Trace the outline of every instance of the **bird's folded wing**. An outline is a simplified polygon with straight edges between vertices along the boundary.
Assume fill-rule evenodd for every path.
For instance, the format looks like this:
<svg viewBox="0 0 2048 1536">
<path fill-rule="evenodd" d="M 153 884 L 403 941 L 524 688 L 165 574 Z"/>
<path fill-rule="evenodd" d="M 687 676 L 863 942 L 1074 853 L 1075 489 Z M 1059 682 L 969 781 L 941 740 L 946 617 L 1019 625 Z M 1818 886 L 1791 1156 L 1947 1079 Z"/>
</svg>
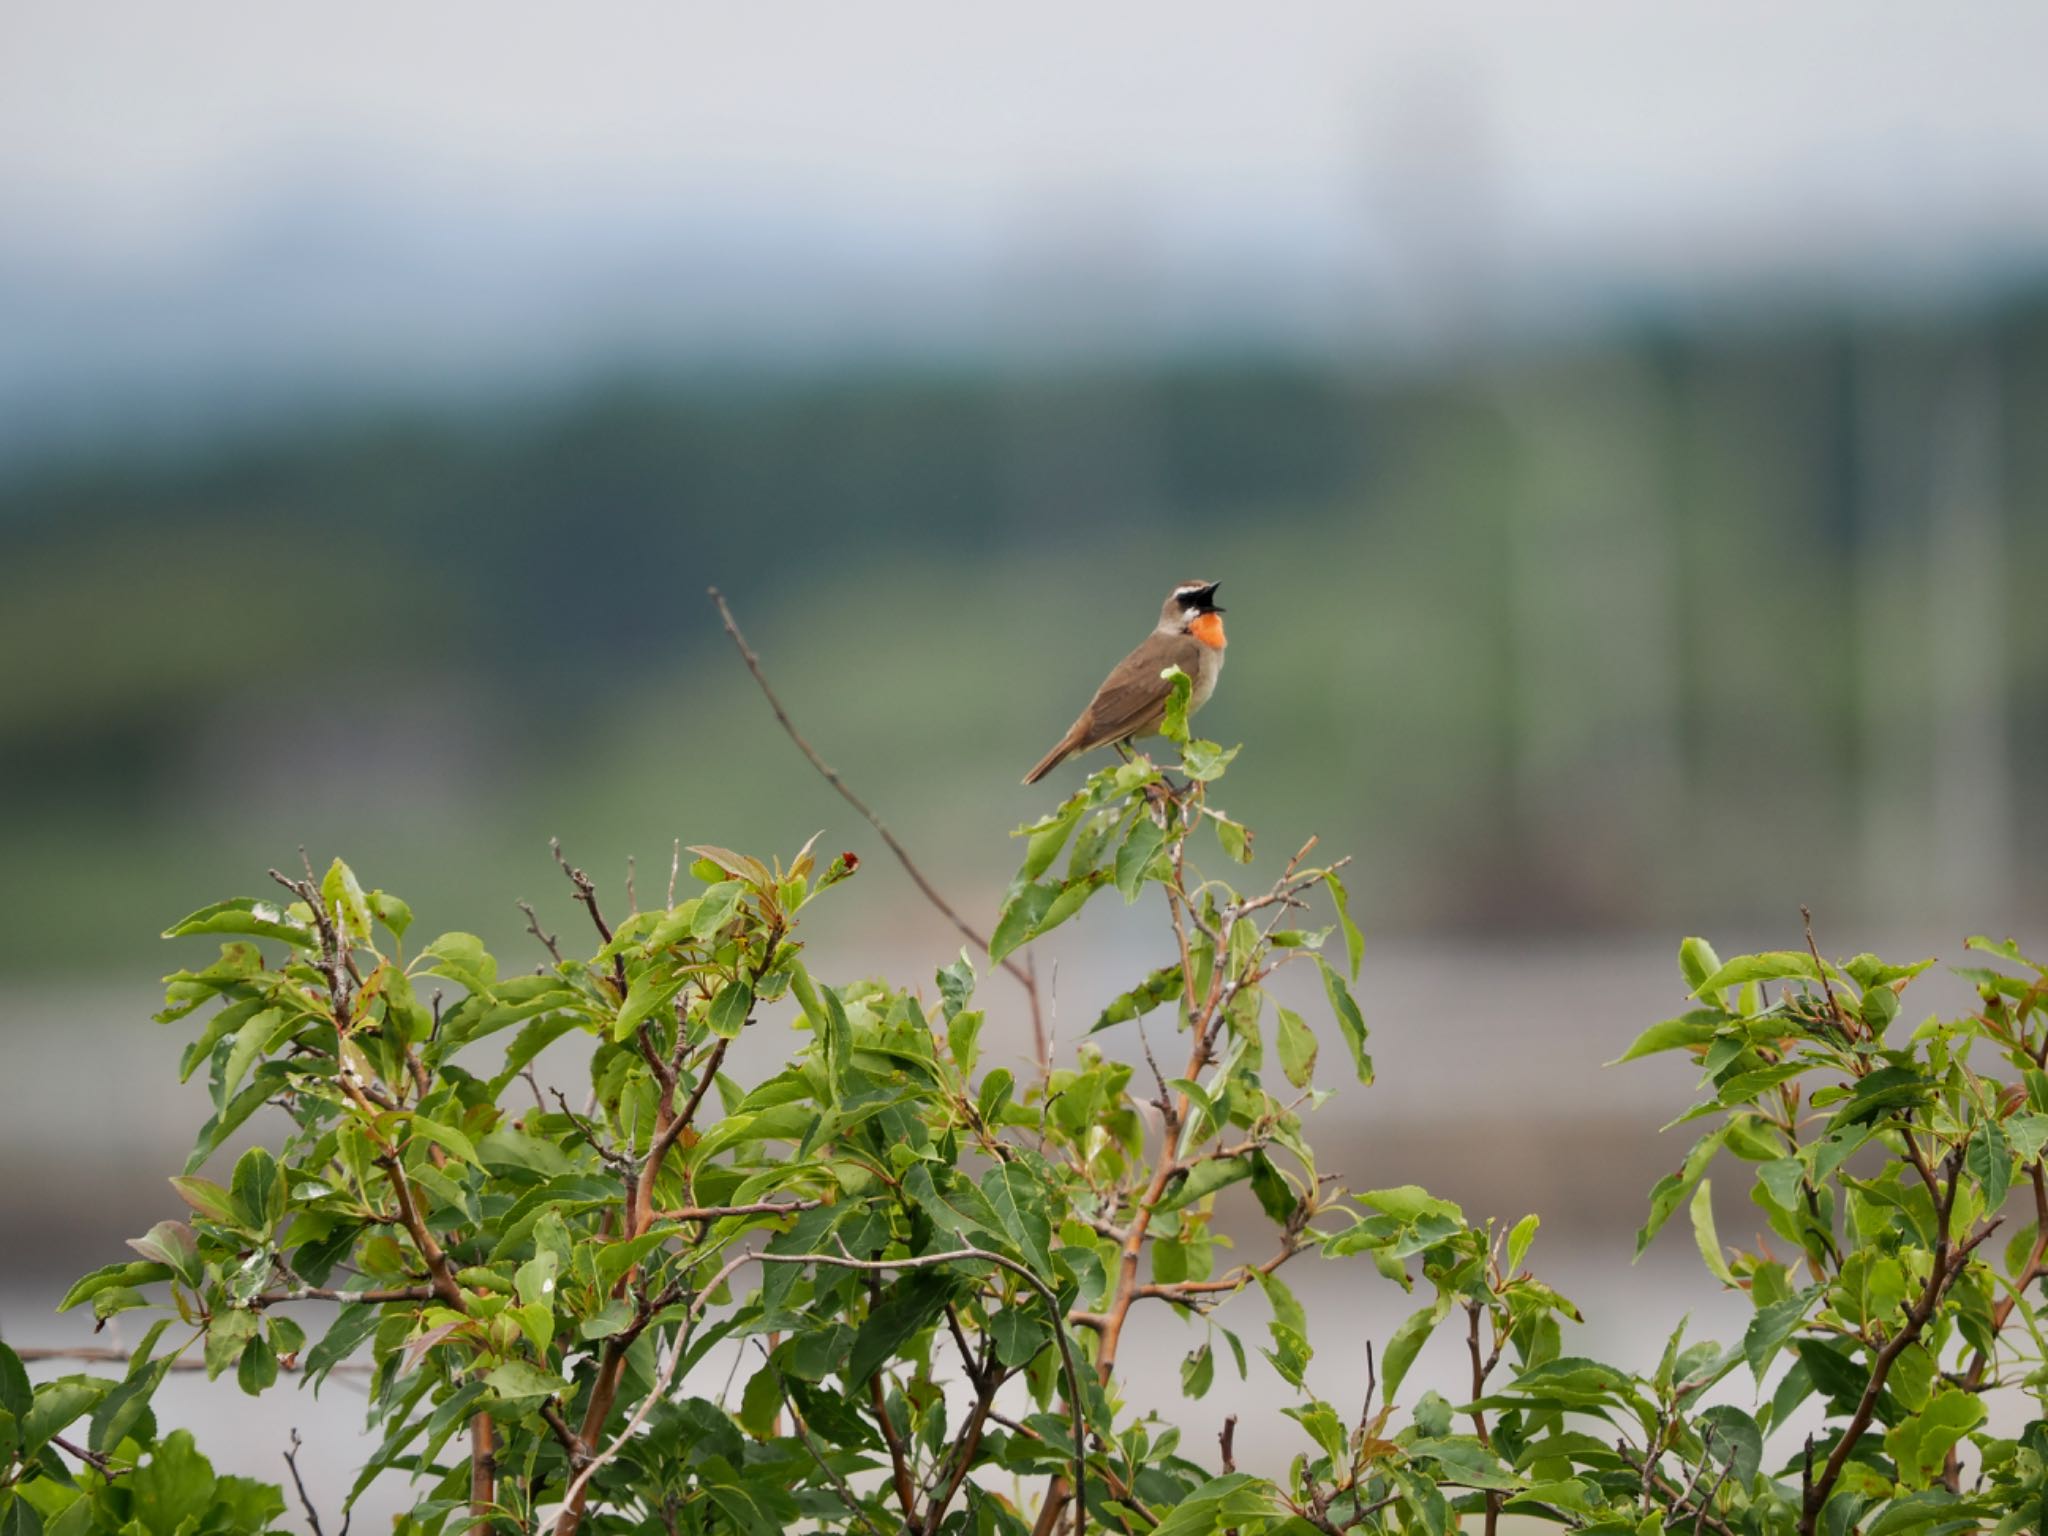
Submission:
<svg viewBox="0 0 2048 1536">
<path fill-rule="evenodd" d="M 1094 700 L 1089 713 L 1089 745 L 1098 745 L 1119 741 L 1154 728 L 1162 718 L 1170 689 L 1158 674 L 1169 662 L 1147 657 L 1142 663 L 1135 657 L 1120 665 L 1107 679 Z"/>
</svg>

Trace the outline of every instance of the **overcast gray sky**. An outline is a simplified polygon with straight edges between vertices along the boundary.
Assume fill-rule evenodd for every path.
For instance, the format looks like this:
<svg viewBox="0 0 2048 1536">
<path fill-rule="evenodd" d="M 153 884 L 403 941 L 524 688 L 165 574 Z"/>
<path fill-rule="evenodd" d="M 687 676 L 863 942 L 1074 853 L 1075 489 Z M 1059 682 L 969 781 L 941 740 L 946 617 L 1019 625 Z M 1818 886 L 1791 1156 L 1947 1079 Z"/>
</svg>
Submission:
<svg viewBox="0 0 2048 1536">
<path fill-rule="evenodd" d="M 965 325 L 992 290 L 1095 252 L 1185 314 L 1260 297 L 1309 327 L 1349 281 L 1383 296 L 1444 287 L 1528 295 L 1560 281 L 1715 283 L 1840 278 L 1905 288 L 1974 264 L 2025 262 L 2048 244 L 2047 7 L 2036 4 L 1529 3 L 1244 5 L 863 3 L 846 5 L 386 3 L 317 8 L 258 0 L 9 2 L 0 7 L 0 311 L 78 368 L 186 360 L 208 345 L 375 354 L 379 332 L 503 337 L 510 305 L 548 348 L 628 332 L 658 306 L 663 284 L 784 317 L 851 308 L 885 334 L 942 313 Z M 853 293 L 821 294 L 822 274 L 851 272 Z M 89 334 L 109 314 L 120 319 L 97 354 Z"/>
</svg>

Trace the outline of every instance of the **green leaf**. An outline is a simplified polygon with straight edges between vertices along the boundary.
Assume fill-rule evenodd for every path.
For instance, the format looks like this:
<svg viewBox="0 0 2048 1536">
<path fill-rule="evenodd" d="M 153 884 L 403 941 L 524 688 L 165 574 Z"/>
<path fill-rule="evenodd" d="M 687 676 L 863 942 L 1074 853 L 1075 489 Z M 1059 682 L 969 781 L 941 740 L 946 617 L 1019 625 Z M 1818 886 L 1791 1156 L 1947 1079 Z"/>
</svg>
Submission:
<svg viewBox="0 0 2048 1536">
<path fill-rule="evenodd" d="M 990 959 L 999 962 L 1029 939 L 1059 893 L 1058 887 L 1034 882 L 1016 886 L 1005 901 L 990 939 Z"/>
<path fill-rule="evenodd" d="M 302 948 L 312 948 L 317 940 L 312 928 L 272 903 L 244 897 L 211 905 L 191 914 L 165 931 L 162 936 L 167 939 L 199 934 L 237 934 L 278 939 Z"/>
<path fill-rule="evenodd" d="M 34 1388 L 30 1407 L 20 1420 L 20 1438 L 24 1460 L 28 1459 L 76 1420 L 91 1412 L 118 1384 L 108 1379 L 72 1374 L 39 1384 Z"/>
<path fill-rule="evenodd" d="M 1618 1065 L 1661 1052 L 1708 1044 L 1727 1019 L 1719 1010 L 1696 1010 L 1676 1018 L 1665 1020 L 1644 1030 L 1621 1056 L 1606 1064 Z"/>
<path fill-rule="evenodd" d="M 456 1128 L 415 1114 L 409 1122 L 409 1128 L 415 1134 L 440 1147 L 448 1154 L 472 1166 L 481 1167 L 476 1149 L 466 1134 Z"/>
<path fill-rule="evenodd" d="M 747 892 L 747 885 L 740 881 L 724 881 L 712 885 L 703 893 L 692 920 L 691 933 L 696 939 L 708 941 L 718 936 L 734 919 Z"/>
<path fill-rule="evenodd" d="M 1347 889 L 1335 871 L 1331 870 L 1325 873 L 1325 882 L 1329 888 L 1338 914 L 1346 945 L 1349 975 L 1354 983 L 1357 979 L 1361 966 L 1364 946 L 1362 934 L 1349 914 Z"/>
<path fill-rule="evenodd" d="M 1116 997 L 1107 1005 L 1090 1030 L 1091 1034 L 1124 1022 L 1144 1016 L 1170 1000 L 1179 998 L 1183 991 L 1183 973 L 1177 963 L 1155 969 L 1141 983 Z"/>
<path fill-rule="evenodd" d="M 1306 1088 L 1311 1081 L 1318 1051 L 1317 1039 L 1298 1014 L 1285 1007 L 1277 1007 L 1278 1028 L 1277 1049 L 1283 1072 L 1289 1082 L 1298 1088 Z"/>
<path fill-rule="evenodd" d="M 1521 1219 L 1510 1232 L 1507 1244 L 1507 1259 L 1505 1274 L 1511 1278 L 1521 1270 L 1522 1263 L 1540 1223 L 1539 1215 L 1533 1213 Z"/>
<path fill-rule="evenodd" d="M 1147 872 L 1166 841 L 1166 828 L 1148 815 L 1140 815 L 1118 851 L 1115 863 L 1115 884 L 1128 903 L 1135 902 Z"/>
<path fill-rule="evenodd" d="M 1721 966 L 1693 988 L 1695 996 L 1710 1000 L 1717 999 L 1727 988 L 1752 982 L 1791 979 L 1820 980 L 1821 972 L 1810 955 L 1801 951 L 1777 951 L 1739 957 Z"/>
<path fill-rule="evenodd" d="M 1041 1313 L 1042 1309 L 1035 1296 L 1028 1303 L 1005 1307 L 990 1319 L 990 1332 L 995 1344 L 997 1360 L 1009 1369 L 1022 1369 L 1053 1341 L 1050 1330 Z"/>
<path fill-rule="evenodd" d="M 1365 1049 L 1367 1029 L 1361 1013 L 1342 977 L 1320 954 L 1318 961 L 1330 1007 L 1353 1058 L 1358 1081 L 1369 1086 L 1374 1080 L 1373 1062 Z"/>
<path fill-rule="evenodd" d="M 1156 1207 L 1159 1212 L 1169 1212 L 1181 1209 L 1231 1184 L 1250 1177 L 1252 1170 L 1251 1159 L 1245 1154 L 1222 1158 L 1212 1157 L 1198 1163 L 1177 1183 L 1170 1186 Z"/>
<path fill-rule="evenodd" d="M 626 997 L 612 1025 L 611 1034 L 613 1041 L 625 1041 L 652 1014 L 668 1005 L 689 981 L 688 973 L 669 973 L 657 966 L 651 966 L 630 980 Z"/>
<path fill-rule="evenodd" d="M 2011 1184 L 2014 1157 L 2013 1150 L 1997 1119 L 1986 1118 L 1973 1132 L 1967 1145 L 1965 1161 L 1968 1172 L 1982 1187 L 1987 1213 L 1996 1213 L 2003 1204 Z"/>
<path fill-rule="evenodd" d="M 1049 1250 L 1051 1230 L 1043 1188 L 1031 1171 L 1017 1162 L 1006 1162 L 989 1169 L 980 1182 L 980 1188 L 1012 1243 L 1039 1276 L 1048 1277 L 1053 1273 Z"/>
<path fill-rule="evenodd" d="M 1150 1532 L 1150 1536 L 1212 1536 L 1236 1528 L 1263 1528 L 1263 1523 L 1281 1520 L 1286 1513 L 1272 1485 L 1248 1474 L 1234 1473 L 1210 1480 L 1180 1500 Z"/>
<path fill-rule="evenodd" d="M 17 1421 L 24 1419 L 32 1408 L 33 1390 L 23 1364 L 16 1353 L 4 1343 L 0 1341 L 0 1410 L 12 1415 Z"/>
<path fill-rule="evenodd" d="M 496 962 L 476 935 L 463 932 L 451 932 L 440 935 L 422 951 L 421 958 L 435 961 L 428 972 L 455 981 L 474 994 L 487 994 L 498 978 Z"/>
<path fill-rule="evenodd" d="M 228 1190 L 212 1180 L 190 1176 L 173 1176 L 168 1181 L 183 1200 L 199 1215 L 228 1226 L 243 1227 L 258 1219 L 255 1214 L 244 1210 Z"/>
<path fill-rule="evenodd" d="M 74 1283 L 55 1309 L 62 1313 L 108 1289 L 131 1288 L 174 1278 L 174 1272 L 170 1265 L 160 1262 L 132 1261 L 103 1267 L 90 1273 Z"/>
<path fill-rule="evenodd" d="M 1493 1454 L 1472 1437 L 1447 1436 L 1417 1440 L 1408 1447 L 1409 1458 L 1435 1460 L 1442 1469 L 1445 1479 L 1472 1488 L 1512 1491 L 1526 1486 L 1525 1482 L 1503 1466 Z"/>
<path fill-rule="evenodd" d="M 1401 1324 L 1389 1338 L 1382 1353 L 1380 1366 L 1385 1401 L 1393 1401 L 1403 1380 L 1422 1347 L 1445 1314 L 1445 1304 L 1440 1301 L 1414 1313 Z"/>
<path fill-rule="evenodd" d="M 233 1099 L 249 1069 L 260 1056 L 267 1055 L 274 1044 L 298 1022 L 298 1016 L 288 1016 L 274 1007 L 254 1014 L 237 1030 L 215 1096 L 216 1106 L 223 1106 Z"/>
<path fill-rule="evenodd" d="M 977 983 L 977 978 L 969 953 L 963 948 L 957 961 L 936 971 L 936 982 L 942 998 L 941 1008 L 942 1016 L 950 1024 L 967 1006 L 972 999 Z"/>
<path fill-rule="evenodd" d="M 1163 670 L 1159 676 L 1168 683 L 1169 692 L 1159 733 L 1178 747 L 1186 747 L 1189 738 L 1188 709 L 1192 686 L 1191 679 L 1176 665 Z"/>
<path fill-rule="evenodd" d="M 708 1011 L 707 1024 L 713 1034 L 728 1039 L 737 1039 L 752 1010 L 754 997 L 751 985 L 742 978 L 728 983 L 716 994 Z"/>
<path fill-rule="evenodd" d="M 1191 781 L 1207 783 L 1222 777 L 1240 749 L 1234 746 L 1225 750 L 1216 743 L 1196 738 L 1188 741 L 1182 750 L 1182 770 Z"/>
<path fill-rule="evenodd" d="M 1737 1283 L 1722 1251 L 1716 1231 L 1711 1204 L 1711 1180 L 1703 1179 L 1695 1190 L 1690 1207 L 1691 1219 L 1697 1245 L 1708 1270 L 1727 1287 L 1735 1288 Z"/>
<path fill-rule="evenodd" d="M 166 1267 L 189 1286 L 197 1288 L 203 1280 L 203 1267 L 199 1258 L 196 1234 L 188 1224 L 177 1221 L 158 1222 L 144 1237 L 129 1240 L 128 1245 L 144 1257 Z"/>
<path fill-rule="evenodd" d="M 1215 827 L 1219 844 L 1225 855 L 1240 864 L 1249 863 L 1252 857 L 1252 836 L 1248 828 L 1242 824 L 1211 810 L 1208 815 Z"/>
<path fill-rule="evenodd" d="M 1086 795 L 1077 795 L 1050 814 L 1028 827 L 1020 828 L 1017 835 L 1028 836 L 1026 857 L 1020 871 L 1020 879 L 1035 882 L 1058 857 L 1074 828 L 1087 808 Z"/>
<path fill-rule="evenodd" d="M 1925 1488 L 1944 1465 L 1950 1449 L 1988 1417 L 1984 1402 L 1974 1393 L 1948 1389 L 1934 1396 L 1923 1411 L 1893 1427 L 1885 1436 L 1886 1449 L 1898 1465 L 1902 1484 L 1911 1488 Z"/>
<path fill-rule="evenodd" d="M 1403 1223 L 1411 1223 L 1426 1217 L 1447 1217 L 1453 1220 L 1462 1220 L 1462 1209 L 1453 1202 L 1432 1196 L 1422 1187 L 1415 1185 L 1404 1185 L 1358 1193 L 1355 1197 L 1358 1201 Z"/>
<path fill-rule="evenodd" d="M 179 1429 L 161 1442 L 130 1480 L 132 1525 L 127 1530 L 139 1530 L 147 1536 L 176 1536 L 196 1529 L 216 1497 L 216 1479 L 210 1464 L 197 1450 L 191 1432 Z"/>
<path fill-rule="evenodd" d="M 907 1343 L 938 1320 L 948 1302 L 958 1293 L 960 1279 L 935 1269 L 916 1271 L 885 1288 L 857 1332 L 847 1359 L 845 1382 L 849 1389 L 861 1387 L 878 1369 L 900 1355 Z"/>
<path fill-rule="evenodd" d="M 1763 1374 L 1806 1316 L 1806 1311 L 1821 1295 L 1821 1285 L 1811 1287 L 1758 1309 L 1743 1336 L 1743 1356 L 1757 1379 L 1757 1386 L 1763 1385 Z"/>
<path fill-rule="evenodd" d="M 946 1032 L 948 1053 L 964 1077 L 971 1075 L 979 1059 L 978 1037 L 986 1019 L 983 1011 L 970 1009 L 956 1012 L 947 1017 Z"/>
<path fill-rule="evenodd" d="M 783 1402 L 782 1377 L 774 1361 L 770 1359 L 751 1377 L 743 1391 L 740 1408 L 735 1417 L 743 1429 L 759 1440 L 766 1440 L 773 1434 L 776 1418 L 780 1414 Z"/>
<path fill-rule="evenodd" d="M 1704 1171 L 1726 1138 L 1727 1130 L 1725 1126 L 1702 1137 L 1689 1152 L 1680 1170 L 1659 1180 L 1652 1190 L 1650 1215 L 1637 1236 L 1636 1257 L 1640 1257 Z"/>
<path fill-rule="evenodd" d="M 1681 943 L 1679 955 L 1680 970 L 1689 990 L 1696 996 L 1714 973 L 1721 969 L 1722 963 L 1710 943 L 1701 938 L 1689 937 Z"/>
<path fill-rule="evenodd" d="M 569 1392 L 573 1385 L 555 1373 L 523 1360 L 511 1360 L 487 1372 L 484 1378 L 485 1383 L 499 1398 L 511 1401 L 531 1400 Z"/>
<path fill-rule="evenodd" d="M 413 922 L 412 909 L 405 901 L 380 889 L 370 892 L 367 901 L 370 913 L 401 941 Z"/>
<path fill-rule="evenodd" d="M 367 944 L 371 936 L 371 919 L 366 896 L 355 875 L 342 860 L 336 858 L 323 880 L 321 893 L 332 919 L 339 926 L 343 940 L 350 944 Z"/>
<path fill-rule="evenodd" d="M 251 1340 L 242 1350 L 237 1367 L 237 1382 L 243 1392 L 250 1396 L 257 1396 L 275 1384 L 279 1373 L 277 1357 L 269 1343 L 260 1336 Z"/>
<path fill-rule="evenodd" d="M 324 1336 L 305 1356 L 304 1367 L 307 1379 L 316 1383 L 337 1365 L 350 1356 L 377 1328 L 384 1309 L 374 1304 L 353 1303 L 342 1305 Z"/>
<path fill-rule="evenodd" d="M 238 1159 L 231 1176 L 232 1200 L 256 1223 L 268 1229 L 283 1220 L 289 1200 L 285 1175 L 268 1149 L 258 1146 L 249 1149 Z"/>
<path fill-rule="evenodd" d="M 1282 1408 L 1282 1413 L 1299 1423 L 1337 1470 L 1348 1466 L 1349 1458 L 1346 1453 L 1347 1434 L 1334 1409 L 1325 1402 L 1315 1401 L 1308 1404 Z"/>
</svg>

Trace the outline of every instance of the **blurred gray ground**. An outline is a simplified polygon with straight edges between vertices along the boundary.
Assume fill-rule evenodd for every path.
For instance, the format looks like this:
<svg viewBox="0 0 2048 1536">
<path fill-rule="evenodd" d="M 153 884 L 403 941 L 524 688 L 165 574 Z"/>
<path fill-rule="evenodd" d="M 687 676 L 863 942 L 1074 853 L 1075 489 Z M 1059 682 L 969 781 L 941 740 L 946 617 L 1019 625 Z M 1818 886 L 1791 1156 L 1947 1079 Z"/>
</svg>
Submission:
<svg viewBox="0 0 2048 1536">
<path fill-rule="evenodd" d="M 1602 1070 L 1642 1026 L 1683 1009 L 1673 950 L 1663 939 L 1615 937 L 1538 946 L 1395 943 L 1371 946 L 1359 988 L 1380 1078 L 1372 1089 L 1350 1082 L 1341 1042 L 1327 1037 L 1317 1081 L 1337 1092 L 1309 1127 L 1323 1164 L 1358 1189 L 1413 1182 L 1507 1224 L 1534 1210 L 1543 1217 L 1530 1265 L 1580 1305 L 1587 1323 L 1567 1336 L 1567 1348 L 1647 1369 L 1680 1316 L 1692 1314 L 1692 1337 L 1735 1338 L 1749 1313 L 1745 1299 L 1722 1293 L 1697 1261 L 1682 1214 L 1639 1265 L 1629 1261 L 1650 1184 L 1674 1166 L 1691 1138 L 1657 1129 L 1690 1103 L 1691 1074 L 1680 1057 Z M 121 1240 L 180 1210 L 161 1179 L 177 1169 L 206 1107 L 202 1086 L 175 1084 L 175 1062 L 188 1027 L 149 1024 L 151 987 L 83 983 L 11 989 L 0 1001 L 9 1031 L 9 1114 L 0 1121 L 0 1160 L 16 1174 L 0 1185 L 0 1329 L 13 1343 L 93 1343 L 90 1320 L 50 1311 L 70 1277 L 125 1255 Z M 306 1435 L 315 1497 L 339 1500 L 361 1428 L 361 1396 L 341 1377 L 316 1400 L 286 1385 L 254 1401 L 230 1383 L 178 1377 L 160 1400 L 167 1418 L 194 1426 L 221 1467 L 274 1478 L 291 1425 Z M 1296 1449 L 1285 1387 L 1255 1355 L 1248 1385 L 1224 1369 L 1206 1402 L 1181 1404 L 1177 1364 L 1203 1333 L 1160 1309 L 1131 1330 L 1122 1379 L 1130 1398 L 1185 1426 L 1188 1446 L 1201 1455 L 1226 1412 L 1237 1412 L 1243 1465 L 1277 1473 Z M 1419 1304 L 1360 1261 L 1339 1265 L 1304 1256 L 1286 1272 L 1312 1317 L 1317 1391 L 1343 1405 L 1363 1391 L 1363 1353 Z M 1130 929 L 1128 942 L 1050 944 L 1040 964 L 1056 986 L 1062 1052 L 1092 1021 L 1096 1009 L 1149 963 L 1146 907 L 1103 926 Z M 1459 1401 L 1468 1381 L 1461 1341 L 1447 1329 L 1424 1353 L 1402 1396 L 1408 1403 L 1432 1387 Z M 986 978 L 980 998 L 992 1009 L 985 1063 L 1025 1058 L 1028 1035 L 1008 983 Z M 946 934 L 936 929 L 886 949 L 882 969 L 899 977 L 922 975 L 951 952 Z M 743 1076 L 767 1071 L 791 1040 L 774 1019 L 758 1026 L 736 1068 Z M 1745 1181 L 1723 1174 L 1718 1202 L 1725 1239 L 1747 1242 Z M 871 948 L 834 934 L 812 955 L 819 974 L 838 977 Z M 1265 1304 L 1255 1295 L 1233 1299 L 1221 1319 L 1252 1343 L 1264 1338 Z M 567 1087 L 579 1081 L 574 1049 L 566 1042 L 541 1059 L 543 1075 Z M 732 1363 L 724 1356 L 703 1367 L 690 1390 L 716 1393 Z M 370 1494 L 365 1514 L 403 1506 L 393 1484 Z M 1132 1025 L 1099 1036 L 1112 1050 L 1136 1052 Z M 112 1338 L 139 1334 L 135 1315 L 117 1321 Z M 1258 1258 L 1260 1238 L 1248 1232 L 1241 1256 Z M 1297 998 L 1313 1020 L 1321 999 Z M 1925 942 L 1888 952 L 1934 953 Z"/>
</svg>

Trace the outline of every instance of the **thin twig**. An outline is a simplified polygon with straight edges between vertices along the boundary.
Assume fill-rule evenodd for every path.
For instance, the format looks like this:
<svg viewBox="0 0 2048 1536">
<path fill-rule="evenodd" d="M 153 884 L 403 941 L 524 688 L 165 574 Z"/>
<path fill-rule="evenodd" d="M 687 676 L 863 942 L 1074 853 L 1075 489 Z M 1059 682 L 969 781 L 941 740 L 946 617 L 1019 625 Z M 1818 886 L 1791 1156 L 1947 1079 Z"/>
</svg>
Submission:
<svg viewBox="0 0 2048 1536">
<path fill-rule="evenodd" d="M 283 1454 L 304 1513 L 313 1536 L 324 1536 L 322 1523 L 304 1485 L 296 1458 L 302 1443 L 298 1430 L 294 1426 L 289 1433 L 290 1446 Z M 344 1517 L 343 1533 L 347 1530 L 348 1515 Z"/>
<path fill-rule="evenodd" d="M 1834 1022 L 1846 1034 L 1853 1033 L 1840 1003 L 1829 982 L 1827 968 L 1818 951 L 1813 932 L 1811 913 L 1808 907 L 1802 904 L 1800 909 L 1804 925 L 1805 938 L 1808 951 L 1815 964 L 1817 977 L 1822 987 L 1828 1008 Z"/>
<path fill-rule="evenodd" d="M 519 899 L 515 904 L 526 916 L 529 931 L 547 950 L 558 966 L 564 962 L 564 958 L 558 946 L 557 939 L 544 931 L 539 923 L 534 906 L 529 901 Z"/>
<path fill-rule="evenodd" d="M 715 585 L 707 590 L 721 617 L 722 624 L 786 734 L 831 787 L 863 817 L 898 860 L 921 893 L 980 953 L 987 954 L 990 942 L 949 903 L 918 866 L 904 846 L 876 814 L 821 757 L 797 728 L 767 679 L 759 659 L 742 634 L 721 591 Z M 1035 1046 L 1041 1063 L 1049 1059 L 1049 1042 L 1042 1019 L 1037 981 L 1031 969 L 1007 956 L 1000 964 L 1025 991 L 1029 1004 Z"/>
<path fill-rule="evenodd" d="M 887 1536 L 874 1521 L 842 1475 L 832 1467 L 816 1443 L 803 1416 L 790 1393 L 786 1383 L 770 1355 L 765 1366 L 771 1371 L 784 1404 L 788 1409 L 799 1437 L 820 1469 L 833 1484 L 847 1508 L 876 1536 Z"/>
</svg>

